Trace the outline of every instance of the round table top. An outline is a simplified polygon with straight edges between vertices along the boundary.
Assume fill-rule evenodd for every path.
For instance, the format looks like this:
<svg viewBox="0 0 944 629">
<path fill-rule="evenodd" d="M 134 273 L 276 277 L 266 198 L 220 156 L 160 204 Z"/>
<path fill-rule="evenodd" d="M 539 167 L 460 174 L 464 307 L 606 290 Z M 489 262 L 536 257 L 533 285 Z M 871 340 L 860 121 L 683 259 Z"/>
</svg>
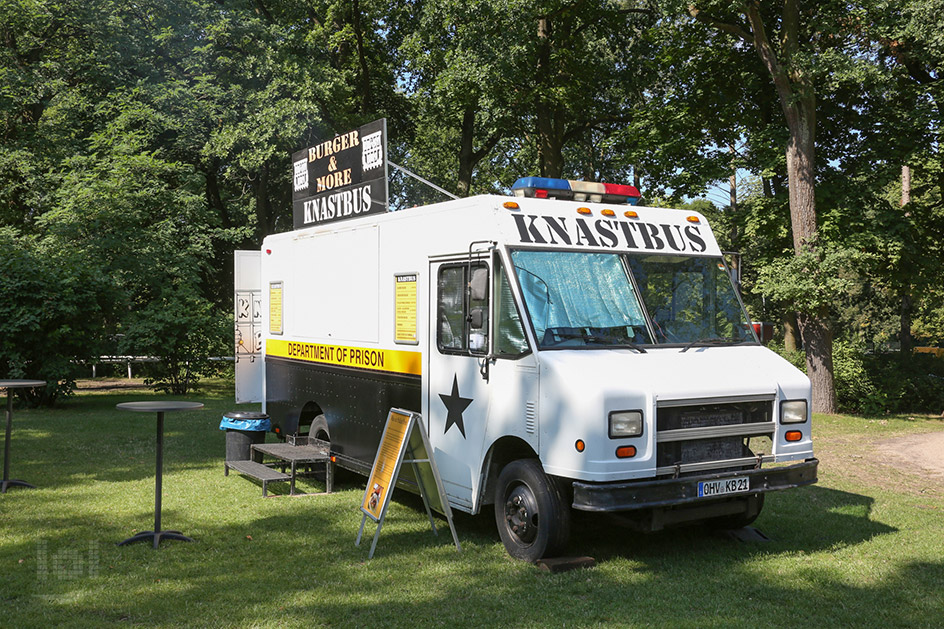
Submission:
<svg viewBox="0 0 944 629">
<path fill-rule="evenodd" d="M 27 388 L 46 387 L 46 381 L 38 380 L 14 379 L 7 379 L 5 380 L 0 380 L 0 389 Z"/>
<path fill-rule="evenodd" d="M 116 405 L 118 409 L 137 412 L 168 412 L 199 409 L 204 407 L 203 403 L 196 402 L 168 400 L 166 401 L 144 401 L 120 403 Z"/>
</svg>

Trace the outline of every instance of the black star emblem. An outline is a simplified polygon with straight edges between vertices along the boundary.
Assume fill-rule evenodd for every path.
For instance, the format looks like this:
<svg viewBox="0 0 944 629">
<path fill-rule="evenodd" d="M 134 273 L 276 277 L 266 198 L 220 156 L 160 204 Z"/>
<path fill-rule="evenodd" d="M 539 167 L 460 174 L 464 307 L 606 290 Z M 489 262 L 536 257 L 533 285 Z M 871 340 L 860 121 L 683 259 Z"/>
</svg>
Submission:
<svg viewBox="0 0 944 629">
<path fill-rule="evenodd" d="M 464 439 L 466 438 L 462 414 L 467 407 L 472 403 L 473 399 L 460 397 L 458 389 L 457 376 L 455 375 L 450 395 L 439 394 L 440 397 L 448 412 L 446 420 L 444 434 L 447 433 L 452 425 L 457 425 Z"/>
</svg>

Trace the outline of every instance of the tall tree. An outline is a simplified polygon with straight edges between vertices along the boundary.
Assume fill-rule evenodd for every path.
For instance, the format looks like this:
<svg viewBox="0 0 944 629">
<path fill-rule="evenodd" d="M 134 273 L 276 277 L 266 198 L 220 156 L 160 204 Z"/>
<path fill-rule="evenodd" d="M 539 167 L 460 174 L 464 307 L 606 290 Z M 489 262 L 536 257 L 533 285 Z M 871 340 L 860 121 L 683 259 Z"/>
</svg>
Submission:
<svg viewBox="0 0 944 629">
<path fill-rule="evenodd" d="M 817 108 L 815 75 L 809 65 L 818 49 L 825 20 L 840 16 L 836 6 L 802 11 L 798 0 L 783 0 L 779 14 L 773 12 L 771 5 L 752 0 L 745 2 L 700 2 L 689 5 L 689 12 L 699 22 L 730 35 L 736 40 L 753 48 L 767 70 L 780 103 L 789 136 L 785 150 L 794 252 L 817 265 L 821 255 L 816 210 L 816 148 Z M 798 311 L 798 320 L 806 349 L 807 371 L 813 385 L 813 407 L 816 412 L 833 413 L 837 411 L 835 389 L 833 384 L 832 335 L 826 305 L 817 305 L 814 310 Z"/>
</svg>

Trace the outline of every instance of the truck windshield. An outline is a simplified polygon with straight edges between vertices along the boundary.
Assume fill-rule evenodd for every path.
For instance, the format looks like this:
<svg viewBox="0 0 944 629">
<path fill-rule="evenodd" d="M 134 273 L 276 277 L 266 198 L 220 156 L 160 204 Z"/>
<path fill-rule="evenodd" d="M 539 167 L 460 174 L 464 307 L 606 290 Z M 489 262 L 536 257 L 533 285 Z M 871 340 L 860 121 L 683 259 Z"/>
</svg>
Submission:
<svg viewBox="0 0 944 629">
<path fill-rule="evenodd" d="M 719 258 L 670 256 L 641 256 L 625 255 L 647 309 L 657 343 L 686 344 L 749 343 L 757 342 L 752 327 L 738 298 L 724 264 Z"/>
<path fill-rule="evenodd" d="M 540 347 L 609 346 L 628 346 L 653 343 L 640 304 L 623 262 L 618 255 L 601 253 L 536 251 L 512 251 L 512 261 Z"/>
<path fill-rule="evenodd" d="M 637 348 L 641 345 L 676 344 L 691 346 L 707 344 L 734 344 L 757 341 L 721 260 L 716 258 L 619 254 L 559 251 L 518 250 L 511 253 L 515 271 L 540 348 L 621 346 Z"/>
</svg>

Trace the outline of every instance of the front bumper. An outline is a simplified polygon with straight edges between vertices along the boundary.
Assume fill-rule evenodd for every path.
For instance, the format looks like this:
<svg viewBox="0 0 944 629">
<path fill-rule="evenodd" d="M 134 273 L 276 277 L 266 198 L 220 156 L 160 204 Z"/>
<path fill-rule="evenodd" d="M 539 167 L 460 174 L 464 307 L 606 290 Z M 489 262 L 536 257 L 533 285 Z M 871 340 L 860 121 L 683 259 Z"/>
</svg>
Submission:
<svg viewBox="0 0 944 629">
<path fill-rule="evenodd" d="M 698 497 L 698 482 L 736 477 L 750 479 L 750 491 L 746 493 L 722 495 L 716 498 L 727 498 L 795 488 L 817 482 L 818 459 L 812 458 L 800 463 L 782 467 L 719 473 L 652 481 L 608 483 L 588 483 L 577 481 L 573 482 L 574 495 L 573 508 L 584 511 L 599 512 L 615 512 L 676 506 L 710 501 L 711 498 Z"/>
</svg>

